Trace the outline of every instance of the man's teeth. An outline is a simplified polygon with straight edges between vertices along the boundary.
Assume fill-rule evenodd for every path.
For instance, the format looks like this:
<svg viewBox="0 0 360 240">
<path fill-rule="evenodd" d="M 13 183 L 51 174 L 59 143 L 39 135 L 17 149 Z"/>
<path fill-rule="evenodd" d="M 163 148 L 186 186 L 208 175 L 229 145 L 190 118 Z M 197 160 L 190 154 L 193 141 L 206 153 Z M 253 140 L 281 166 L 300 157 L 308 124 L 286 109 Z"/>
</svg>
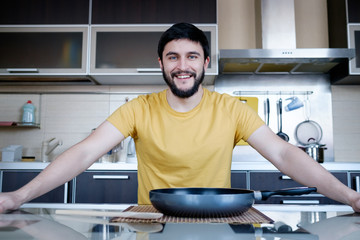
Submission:
<svg viewBox="0 0 360 240">
<path fill-rule="evenodd" d="M 182 79 L 188 78 L 191 76 L 189 75 L 180 75 L 182 76 L 177 76 L 177 78 Z"/>
</svg>

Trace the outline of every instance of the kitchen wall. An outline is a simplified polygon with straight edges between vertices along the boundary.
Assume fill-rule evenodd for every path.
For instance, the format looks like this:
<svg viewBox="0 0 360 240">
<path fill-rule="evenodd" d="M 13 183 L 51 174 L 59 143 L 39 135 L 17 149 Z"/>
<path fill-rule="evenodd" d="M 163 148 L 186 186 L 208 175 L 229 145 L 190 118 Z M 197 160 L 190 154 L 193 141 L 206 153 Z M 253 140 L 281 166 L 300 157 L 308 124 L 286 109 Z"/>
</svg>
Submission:
<svg viewBox="0 0 360 240">
<path fill-rule="evenodd" d="M 257 97 L 258 101 L 258 115 L 264 120 L 264 103 L 268 98 L 270 103 L 269 126 L 275 133 L 279 132 L 277 109 L 277 103 L 281 97 L 283 104 L 283 110 L 290 102 L 289 98 L 296 97 L 306 105 L 309 110 L 309 119 L 319 124 L 322 131 L 321 144 L 325 144 L 327 149 L 324 152 L 324 162 L 334 162 L 333 133 L 331 89 L 329 81 L 329 76 L 324 74 L 318 75 L 289 75 L 285 74 L 273 75 L 237 75 L 231 74 L 219 76 L 215 84 L 215 91 L 232 95 L 236 92 L 241 96 Z M 290 143 L 297 146 L 300 145 L 297 141 L 295 131 L 298 125 L 304 122 L 307 118 L 304 107 L 289 111 L 282 110 L 282 132 L 288 135 Z M 266 161 L 261 155 L 257 153 L 249 146 L 237 146 L 233 155 L 233 160 L 238 161 Z M 311 135 L 316 138 L 316 134 Z"/>
<path fill-rule="evenodd" d="M 332 94 L 333 116 L 333 124 L 334 140 L 333 140 L 335 148 L 334 154 L 336 162 L 360 162 L 360 115 L 360 86 L 332 86 Z"/>
<path fill-rule="evenodd" d="M 83 91 L 84 87 L 41 87 L 41 91 L 49 93 L 35 94 L 28 94 L 24 93 L 20 94 L 0 94 L 0 121 L 21 121 L 22 107 L 27 100 L 32 100 L 36 108 L 36 122 L 40 124 L 40 128 L 10 127 L 0 127 L 0 149 L 10 145 L 23 145 L 23 156 L 35 156 L 37 161 L 41 161 L 41 146 L 43 141 L 48 140 L 55 137 L 57 141 L 62 139 L 63 145 L 58 147 L 49 155 L 49 159 L 53 160 L 55 156 L 77 143 L 90 134 L 92 129 L 97 127 L 100 124 L 117 108 L 128 100 L 131 100 L 139 94 L 159 91 L 165 88 L 164 86 L 138 87 L 134 93 L 134 87 L 130 87 L 132 90 L 126 87 L 90 87 L 87 91 Z M 28 87 L 26 91 L 36 91 L 35 87 Z M 70 91 L 67 93 L 56 93 L 60 91 Z M 125 161 L 125 158 L 120 161 Z"/>
<path fill-rule="evenodd" d="M 257 32 L 260 30 L 258 24 L 260 20 L 255 9 L 260 0 L 218 0 L 218 20 L 219 42 L 219 49 L 243 49 L 256 48 Z M 297 48 L 327 48 L 329 45 L 328 41 L 327 12 L 327 5 L 326 0 L 294 0 L 295 8 L 296 36 Z"/>
<path fill-rule="evenodd" d="M 332 107 L 333 119 L 333 130 L 334 160 L 337 162 L 360 162 L 360 148 L 358 147 L 360 143 L 360 122 L 358 121 L 360 113 L 357 109 L 359 108 L 360 86 L 336 86 L 332 85 L 331 90 Z M 255 10 L 255 6 L 258 2 L 251 0 L 218 0 L 219 49 L 239 49 L 256 48 L 257 30 L 257 18 Z M 327 48 L 329 45 L 328 41 L 327 10 L 326 0 L 295 0 L 296 36 L 297 48 Z"/>
<path fill-rule="evenodd" d="M 151 87 L 143 86 L 129 87 L 109 86 L 97 87 L 46 87 L 53 93 L 41 94 L 29 94 L 33 89 L 41 91 L 42 87 L 14 87 L 15 91 L 26 91 L 21 94 L 13 94 L 5 93 L 6 87 L 0 85 L 0 114 L 0 121 L 20 121 L 21 108 L 26 100 L 33 99 L 37 105 L 41 129 L 11 128 L 0 128 L 0 149 L 10 144 L 20 144 L 24 146 L 24 155 L 35 155 L 39 160 L 42 141 L 54 137 L 63 140 L 64 145 L 55 150 L 51 157 L 63 151 L 88 135 L 92 128 L 96 127 L 118 106 L 124 102 L 125 92 L 133 96 L 141 93 L 161 90 L 166 86 L 155 86 Z M 338 162 L 360 162 L 360 128 L 358 107 L 360 102 L 360 86 L 331 86 L 331 100 L 333 119 L 334 160 Z M 256 47 L 256 25 L 255 0 L 218 0 L 219 49 L 243 49 Z M 326 0 L 295 0 L 295 7 L 297 22 L 297 47 L 328 47 L 326 11 Z M 57 89 L 74 93 L 56 94 Z M 100 94 L 89 94 L 88 91 L 104 92 Z"/>
<path fill-rule="evenodd" d="M 21 106 L 29 99 L 33 100 L 37 108 L 37 117 L 40 123 L 40 129 L 24 128 L 18 128 L 0 127 L 0 149 L 12 144 L 20 144 L 24 146 L 24 155 L 31 156 L 35 156 L 40 161 L 41 145 L 42 141 L 55 137 L 59 139 L 63 140 L 63 146 L 58 147 L 50 156 L 50 160 L 56 155 L 84 138 L 95 128 L 113 111 L 119 106 L 124 103 L 126 97 L 134 97 L 140 93 L 161 91 L 165 86 L 142 87 L 134 88 L 130 86 L 126 87 L 115 87 L 101 88 L 101 92 L 109 92 L 100 94 L 88 93 L 78 93 L 58 94 L 54 93 L 42 94 L 0 94 L 0 121 L 20 121 L 21 117 Z M 327 106 L 316 105 L 316 115 L 321 114 L 327 115 L 329 111 L 332 111 L 333 159 L 337 162 L 360 162 L 360 149 L 358 146 L 360 142 L 360 111 L 358 111 L 360 103 L 360 86 L 333 86 L 331 88 L 331 105 L 329 110 Z M 258 160 L 258 155 L 247 149 L 241 159 L 253 159 L 253 155 Z M 293 126 L 286 124 L 284 131 L 290 135 L 293 141 Z M 262 105 L 264 94 L 259 99 L 259 115 L 263 117 Z M 276 132 L 276 117 L 272 114 L 271 126 Z M 327 127 L 323 125 L 324 119 L 315 116 L 315 120 L 319 121 L 326 130 Z M 76 87 L 61 87 L 61 90 L 71 89 L 76 92 Z M 42 90 L 51 89 L 56 92 L 57 87 L 46 87 Z M 234 89 L 239 89 L 244 90 L 245 83 Z M 325 139 L 331 137 L 328 132 L 324 132 Z M 239 159 L 239 151 L 235 151 L 235 157 Z M 303 115 L 297 117 L 297 122 L 301 121 Z M 285 113 L 284 124 L 289 114 Z M 293 114 L 299 114 L 300 110 L 295 110 Z M 278 96 L 273 96 L 273 104 Z M 98 91 L 99 86 L 92 89 Z M 275 105 L 271 107 L 274 109 Z"/>
</svg>

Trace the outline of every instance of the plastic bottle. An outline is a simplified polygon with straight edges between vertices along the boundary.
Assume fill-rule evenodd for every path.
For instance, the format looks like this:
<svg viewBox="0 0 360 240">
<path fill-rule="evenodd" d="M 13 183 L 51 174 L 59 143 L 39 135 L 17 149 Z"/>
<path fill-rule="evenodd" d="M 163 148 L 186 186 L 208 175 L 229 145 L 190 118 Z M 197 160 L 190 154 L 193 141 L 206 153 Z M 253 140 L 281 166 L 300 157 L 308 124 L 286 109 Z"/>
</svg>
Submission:
<svg viewBox="0 0 360 240">
<path fill-rule="evenodd" d="M 31 100 L 28 100 L 26 104 L 23 107 L 23 111 L 22 122 L 25 124 L 34 124 L 35 122 L 35 106 L 33 105 Z"/>
</svg>

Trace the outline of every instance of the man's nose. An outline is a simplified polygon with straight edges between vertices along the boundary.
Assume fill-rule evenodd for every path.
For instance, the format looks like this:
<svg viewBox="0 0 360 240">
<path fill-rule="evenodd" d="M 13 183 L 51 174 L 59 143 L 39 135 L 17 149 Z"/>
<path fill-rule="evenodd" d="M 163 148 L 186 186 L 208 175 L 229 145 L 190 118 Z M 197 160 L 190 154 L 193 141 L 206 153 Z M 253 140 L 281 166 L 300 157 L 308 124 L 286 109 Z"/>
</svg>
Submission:
<svg viewBox="0 0 360 240">
<path fill-rule="evenodd" d="M 179 59 L 178 63 L 178 67 L 177 65 L 178 69 L 185 71 L 183 70 L 187 70 L 188 66 L 188 62 L 187 62 L 186 58 L 183 58 Z"/>
</svg>

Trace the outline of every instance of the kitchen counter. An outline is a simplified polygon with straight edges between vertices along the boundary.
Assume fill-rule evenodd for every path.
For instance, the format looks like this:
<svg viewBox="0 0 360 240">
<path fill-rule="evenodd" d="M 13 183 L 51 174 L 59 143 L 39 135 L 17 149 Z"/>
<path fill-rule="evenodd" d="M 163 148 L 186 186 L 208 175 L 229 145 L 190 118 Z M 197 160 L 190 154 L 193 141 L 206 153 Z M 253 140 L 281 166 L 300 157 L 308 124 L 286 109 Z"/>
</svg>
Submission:
<svg viewBox="0 0 360 240">
<path fill-rule="evenodd" d="M 262 171 L 277 170 L 272 164 L 266 161 L 256 161 L 252 162 L 233 162 L 231 169 L 234 170 Z M 50 163 L 44 162 L 0 162 L 0 170 L 24 170 L 28 169 L 35 170 L 42 170 Z M 87 170 L 137 170 L 137 163 L 130 163 L 120 162 L 118 163 L 95 163 Z M 329 171 L 349 171 L 347 170 L 356 171 L 360 171 L 360 163 L 333 162 L 328 162 L 320 164 L 324 167 Z"/>
<path fill-rule="evenodd" d="M 360 215 L 353 212 L 350 207 L 329 205 L 323 206 L 309 206 L 255 205 L 253 206 L 275 221 L 270 224 L 245 224 L 239 225 L 219 223 L 201 224 L 193 223 L 139 224 L 110 223 L 108 217 L 61 215 L 54 213 L 58 209 L 83 209 L 109 211 L 119 211 L 125 209 L 129 205 L 112 205 L 106 204 L 102 205 L 70 204 L 25 204 L 17 211 L 0 215 L 0 239 L 65 239 L 69 240 L 96 239 L 132 240 L 137 239 L 171 239 L 175 240 L 188 239 L 220 240 L 243 239 L 307 239 L 356 240 L 360 235 Z"/>
</svg>

